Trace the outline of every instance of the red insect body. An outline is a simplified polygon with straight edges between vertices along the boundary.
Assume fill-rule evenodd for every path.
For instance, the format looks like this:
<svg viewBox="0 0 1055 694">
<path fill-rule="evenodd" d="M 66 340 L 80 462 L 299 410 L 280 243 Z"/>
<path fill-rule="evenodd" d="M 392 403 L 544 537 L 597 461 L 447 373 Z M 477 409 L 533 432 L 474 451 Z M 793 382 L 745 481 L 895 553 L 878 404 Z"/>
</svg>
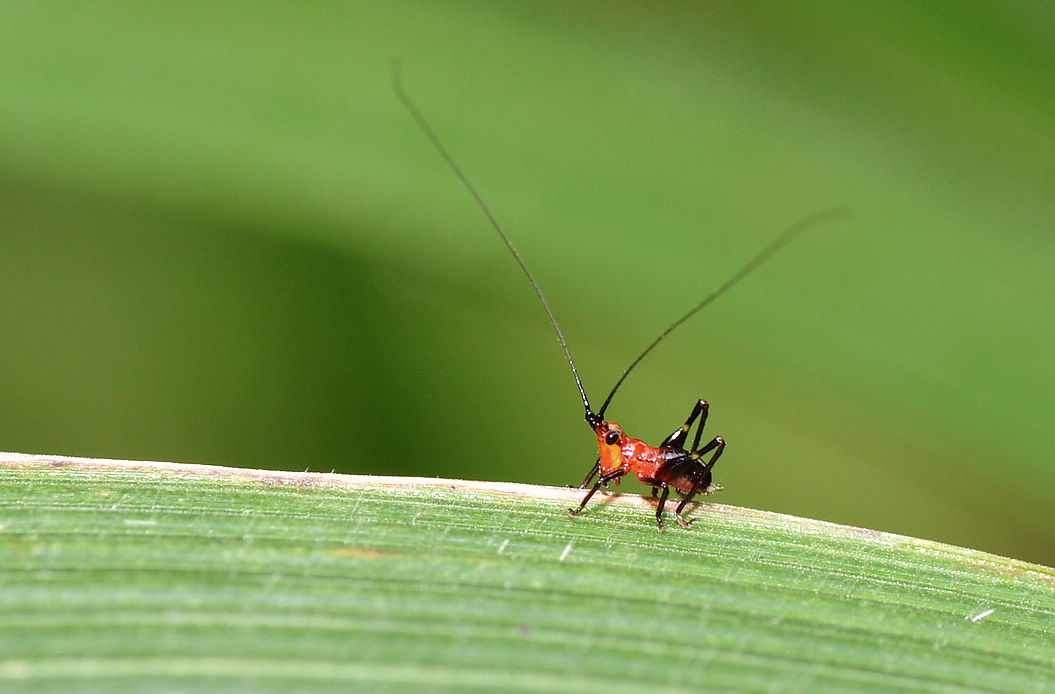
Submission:
<svg viewBox="0 0 1055 694">
<path fill-rule="evenodd" d="M 647 484 L 656 477 L 657 471 L 661 464 L 669 458 L 669 449 L 663 449 L 650 445 L 643 441 L 626 435 L 617 422 L 606 422 L 595 431 L 598 440 L 600 471 L 601 476 L 608 476 L 619 470 L 624 474 L 634 471 L 639 480 Z M 609 444 L 605 441 L 609 434 L 615 434 L 619 437 L 617 443 Z"/>
<path fill-rule="evenodd" d="M 591 489 L 577 509 L 568 509 L 573 517 L 580 512 L 599 487 L 613 481 L 618 483 L 625 474 L 633 473 L 642 483 L 652 486 L 654 497 L 660 489 L 662 493 L 657 509 L 656 517 L 659 528 L 663 529 L 662 512 L 669 494 L 672 489 L 682 497 L 675 514 L 680 525 L 687 528 L 692 524 L 683 518 L 682 513 L 695 494 L 707 494 L 718 489 L 712 482 L 711 470 L 723 451 L 725 443 L 722 437 L 716 437 L 701 448 L 699 444 L 709 407 L 705 401 L 698 400 L 687 420 L 658 446 L 653 446 L 641 440 L 627 435 L 618 423 L 605 420 L 601 415 L 588 412 L 586 418 L 598 440 L 599 458 L 581 487 Z M 684 447 L 690 428 L 698 421 L 697 431 L 692 448 L 688 450 Z M 703 455 L 713 451 L 710 460 L 703 462 Z M 596 475 L 598 480 L 590 487 Z"/>
</svg>

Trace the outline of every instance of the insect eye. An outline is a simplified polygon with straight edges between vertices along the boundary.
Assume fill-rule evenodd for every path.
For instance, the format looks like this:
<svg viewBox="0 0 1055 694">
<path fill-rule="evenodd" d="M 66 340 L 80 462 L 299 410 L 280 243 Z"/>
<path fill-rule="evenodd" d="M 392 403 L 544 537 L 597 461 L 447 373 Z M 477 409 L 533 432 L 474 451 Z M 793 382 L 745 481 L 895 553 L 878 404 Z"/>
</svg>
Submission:
<svg viewBox="0 0 1055 694">
<path fill-rule="evenodd" d="M 611 445 L 618 443 L 620 437 L 618 432 L 610 432 L 606 435 L 605 440 L 606 444 Z"/>
</svg>

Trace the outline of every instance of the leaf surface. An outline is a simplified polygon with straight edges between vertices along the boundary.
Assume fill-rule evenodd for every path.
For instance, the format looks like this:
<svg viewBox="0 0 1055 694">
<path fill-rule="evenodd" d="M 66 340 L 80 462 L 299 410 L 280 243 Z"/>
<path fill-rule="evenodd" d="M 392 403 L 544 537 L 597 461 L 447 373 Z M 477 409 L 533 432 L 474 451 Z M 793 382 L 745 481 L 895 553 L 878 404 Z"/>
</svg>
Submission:
<svg viewBox="0 0 1055 694">
<path fill-rule="evenodd" d="M 699 504 L 694 529 L 656 532 L 650 500 L 630 494 L 601 497 L 573 520 L 564 511 L 581 497 L 578 490 L 500 483 L 242 470 L 201 466 L 1 454 L 0 473 L 0 686 L 3 691 L 255 691 L 774 692 L 1042 692 L 1055 690 L 1055 570 L 983 553 L 911 538 L 718 504 Z"/>
</svg>

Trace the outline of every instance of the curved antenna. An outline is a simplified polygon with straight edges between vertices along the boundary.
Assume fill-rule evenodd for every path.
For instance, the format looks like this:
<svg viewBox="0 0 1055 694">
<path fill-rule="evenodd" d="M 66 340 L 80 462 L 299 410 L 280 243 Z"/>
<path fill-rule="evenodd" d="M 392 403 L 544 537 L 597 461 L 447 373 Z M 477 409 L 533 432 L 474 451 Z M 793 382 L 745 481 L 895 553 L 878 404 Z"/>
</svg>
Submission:
<svg viewBox="0 0 1055 694">
<path fill-rule="evenodd" d="M 392 62 L 392 80 L 395 93 L 423 131 L 427 137 L 475 200 L 516 260 L 538 297 L 557 336 L 571 369 L 585 408 L 586 418 L 592 425 L 601 419 L 593 413 L 588 399 L 566 341 L 555 317 L 540 287 L 517 250 L 492 212 L 476 189 L 453 159 L 420 111 L 405 91 L 402 85 L 400 64 L 397 60 Z"/>
<path fill-rule="evenodd" d="M 846 218 L 850 212 L 844 208 L 834 208 L 814 213 L 802 219 L 777 236 L 772 242 L 721 285 L 668 327 L 636 357 L 630 365 L 625 369 L 596 415 L 602 418 L 616 392 L 636 365 L 671 332 L 727 291 L 791 241 L 804 232 L 820 224 Z"/>
</svg>

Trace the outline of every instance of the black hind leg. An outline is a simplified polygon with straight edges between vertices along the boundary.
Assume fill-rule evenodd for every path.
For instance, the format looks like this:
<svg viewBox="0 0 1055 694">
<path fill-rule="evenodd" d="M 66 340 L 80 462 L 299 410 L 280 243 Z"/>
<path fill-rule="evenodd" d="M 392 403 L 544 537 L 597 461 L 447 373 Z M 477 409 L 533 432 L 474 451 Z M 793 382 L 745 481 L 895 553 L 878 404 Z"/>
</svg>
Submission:
<svg viewBox="0 0 1055 694">
<path fill-rule="evenodd" d="M 697 478 L 690 492 L 684 495 L 675 512 L 676 519 L 683 528 L 689 529 L 694 521 L 686 521 L 682 515 L 682 513 L 698 491 L 709 486 L 712 478 L 710 472 L 724 450 L 725 442 L 722 437 L 717 436 L 700 449 L 692 452 L 689 458 L 699 464 L 700 459 L 708 452 L 715 451 L 711 457 L 703 467 L 703 471 Z"/>
<path fill-rule="evenodd" d="M 698 446 L 707 417 L 709 406 L 705 400 L 699 399 L 693 408 L 689 416 L 683 425 L 670 434 L 659 446 L 663 448 L 671 448 L 684 449 L 688 434 L 694 422 L 699 418 L 699 423 L 694 442 L 693 449 Z"/>
</svg>

